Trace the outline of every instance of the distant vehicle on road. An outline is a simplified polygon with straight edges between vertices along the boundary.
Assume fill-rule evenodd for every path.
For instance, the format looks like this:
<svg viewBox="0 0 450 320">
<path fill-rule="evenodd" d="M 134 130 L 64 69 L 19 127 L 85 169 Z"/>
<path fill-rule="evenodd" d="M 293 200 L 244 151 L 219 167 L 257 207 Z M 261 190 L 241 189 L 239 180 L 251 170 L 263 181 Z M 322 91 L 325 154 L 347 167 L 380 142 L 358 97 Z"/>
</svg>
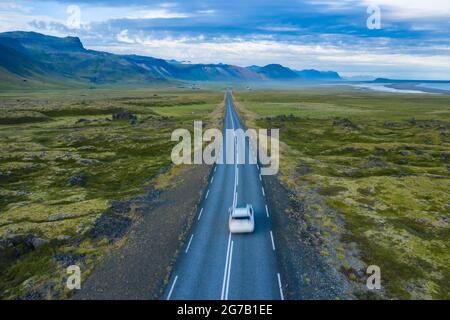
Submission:
<svg viewBox="0 0 450 320">
<path fill-rule="evenodd" d="M 248 204 L 246 206 L 242 207 L 229 208 L 229 228 L 231 233 L 253 233 L 255 225 L 254 222 L 254 213 L 252 205 Z"/>
</svg>

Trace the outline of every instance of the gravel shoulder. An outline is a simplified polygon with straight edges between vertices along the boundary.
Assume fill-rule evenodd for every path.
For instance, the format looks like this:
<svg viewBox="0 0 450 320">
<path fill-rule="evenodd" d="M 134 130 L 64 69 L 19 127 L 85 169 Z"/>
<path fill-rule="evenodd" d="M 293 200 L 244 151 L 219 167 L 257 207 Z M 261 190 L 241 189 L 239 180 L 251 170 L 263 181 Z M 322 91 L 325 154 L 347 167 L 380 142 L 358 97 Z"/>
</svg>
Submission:
<svg viewBox="0 0 450 320">
<path fill-rule="evenodd" d="M 311 299 L 354 299 L 354 285 L 330 263 L 329 258 L 321 255 L 320 250 L 320 237 L 314 228 L 305 222 L 303 215 L 305 210 L 302 201 L 292 201 L 291 193 L 279 182 L 276 176 L 265 176 L 263 180 L 266 190 L 271 190 L 267 193 L 270 209 L 276 230 L 275 236 L 278 249 L 277 253 L 286 299 L 296 300 Z"/>
<path fill-rule="evenodd" d="M 184 242 L 186 233 L 189 229 L 197 210 L 197 205 L 200 201 L 210 172 L 210 166 L 203 165 L 186 168 L 172 180 L 169 188 L 150 199 L 141 217 L 131 228 L 126 243 L 119 248 L 110 252 L 101 264 L 96 268 L 88 279 L 82 284 L 82 288 L 72 298 L 77 300 L 98 299 L 118 299 L 122 300 L 133 299 L 143 300 L 160 298 L 166 281 L 180 248 Z"/>
</svg>

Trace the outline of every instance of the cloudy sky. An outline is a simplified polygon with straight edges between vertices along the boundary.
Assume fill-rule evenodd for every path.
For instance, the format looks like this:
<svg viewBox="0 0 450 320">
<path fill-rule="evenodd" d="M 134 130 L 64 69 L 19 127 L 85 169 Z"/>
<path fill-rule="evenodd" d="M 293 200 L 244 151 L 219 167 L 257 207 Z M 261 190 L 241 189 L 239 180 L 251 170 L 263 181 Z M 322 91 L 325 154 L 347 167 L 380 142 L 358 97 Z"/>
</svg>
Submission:
<svg viewBox="0 0 450 320">
<path fill-rule="evenodd" d="M 179 1 L 137 0 L 32 0 L 0 0 L 0 32 L 18 30 L 34 31 L 59 36 L 79 36 L 86 48 L 117 53 L 132 53 L 199 63 L 228 63 L 242 66 L 278 63 L 297 69 L 314 68 L 322 70 L 335 70 L 346 76 L 380 76 L 398 78 L 433 79 L 450 79 L 450 0 L 228 0 L 224 1 L 202 0 Z M 367 21 L 376 5 L 380 9 L 381 29 L 368 28 Z"/>
</svg>

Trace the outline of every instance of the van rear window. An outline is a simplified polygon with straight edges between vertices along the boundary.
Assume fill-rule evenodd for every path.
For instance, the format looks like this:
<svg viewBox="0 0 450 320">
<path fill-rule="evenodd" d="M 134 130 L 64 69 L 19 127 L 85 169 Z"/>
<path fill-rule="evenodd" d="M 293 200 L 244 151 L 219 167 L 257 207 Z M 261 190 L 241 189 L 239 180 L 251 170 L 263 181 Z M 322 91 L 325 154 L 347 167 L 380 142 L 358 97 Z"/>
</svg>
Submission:
<svg viewBox="0 0 450 320">
<path fill-rule="evenodd" d="M 233 217 L 234 220 L 248 220 L 251 218 L 247 216 L 240 216 L 238 217 Z"/>
</svg>

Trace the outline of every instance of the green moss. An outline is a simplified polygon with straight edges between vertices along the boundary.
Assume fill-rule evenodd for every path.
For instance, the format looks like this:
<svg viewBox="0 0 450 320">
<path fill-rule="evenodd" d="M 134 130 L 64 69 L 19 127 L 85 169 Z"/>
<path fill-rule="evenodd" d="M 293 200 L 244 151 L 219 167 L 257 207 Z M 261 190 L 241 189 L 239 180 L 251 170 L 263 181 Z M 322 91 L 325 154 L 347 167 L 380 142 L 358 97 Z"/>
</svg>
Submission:
<svg viewBox="0 0 450 320">
<path fill-rule="evenodd" d="M 108 210 L 108 201 L 127 199 L 144 194 L 145 188 L 155 184 L 154 178 L 171 166 L 170 152 L 174 144 L 170 139 L 171 131 L 181 127 L 191 129 L 195 120 L 211 121 L 216 115 L 212 113 L 223 100 L 223 93 L 207 92 L 160 91 L 147 89 L 143 90 L 115 91 L 106 90 L 91 92 L 79 91 L 73 92 L 69 91 L 49 93 L 21 93 L 17 96 L 2 96 L 2 103 L 7 111 L 0 112 L 0 238 L 12 236 L 25 238 L 30 235 L 50 242 L 34 251 L 27 243 L 18 258 L 13 258 L 12 252 L 1 252 L 0 298 L 12 298 L 34 291 L 45 290 L 51 297 L 63 297 L 68 294 L 60 283 L 65 276 L 65 269 L 53 259 L 56 252 L 83 256 L 83 278 L 87 275 L 109 245 L 108 239 L 100 239 L 94 242 L 89 239 L 88 233 L 100 215 Z M 128 121 L 111 121 L 113 113 L 125 111 L 135 114 L 138 120 L 133 124 Z M 80 185 L 69 184 L 70 178 L 81 174 L 86 181 Z M 51 282 L 52 288 L 45 287 Z"/>
<path fill-rule="evenodd" d="M 237 95 L 239 104 L 245 106 L 246 117 L 256 126 L 266 128 L 280 128 L 281 140 L 287 147 L 282 148 L 280 180 L 293 191 L 298 191 L 298 196 L 310 193 L 319 196 L 328 207 L 341 214 L 345 219 L 345 232 L 341 236 L 343 243 L 356 242 L 359 246 L 362 258 L 367 265 L 375 264 L 381 266 L 383 287 L 390 298 L 448 299 L 450 290 L 450 235 L 448 191 L 450 187 L 450 172 L 448 168 L 448 156 L 450 152 L 450 97 L 446 95 L 396 95 L 377 93 L 361 93 L 332 89 L 327 90 L 273 91 L 242 93 Z M 334 236 L 342 232 L 333 221 L 333 217 L 316 215 L 315 219 Z M 308 164 L 307 174 L 297 175 L 296 167 Z M 348 273 L 352 281 L 359 281 L 352 273 Z"/>
</svg>

